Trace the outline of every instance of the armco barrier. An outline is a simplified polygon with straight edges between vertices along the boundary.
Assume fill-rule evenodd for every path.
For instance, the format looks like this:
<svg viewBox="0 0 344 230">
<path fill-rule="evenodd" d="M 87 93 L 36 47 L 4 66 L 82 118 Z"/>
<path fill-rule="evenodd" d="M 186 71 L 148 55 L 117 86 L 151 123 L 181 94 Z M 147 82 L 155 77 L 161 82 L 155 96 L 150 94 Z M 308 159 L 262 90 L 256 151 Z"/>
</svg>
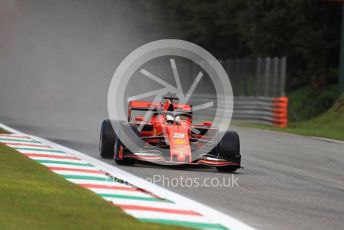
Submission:
<svg viewBox="0 0 344 230">
<path fill-rule="evenodd" d="M 288 123 L 287 110 L 288 112 L 288 98 L 284 96 L 283 97 L 247 96 L 234 96 L 233 114 L 232 119 L 234 120 L 245 121 L 276 126 L 279 127 L 286 127 Z M 209 95 L 206 94 L 202 95 L 198 95 L 189 102 L 193 105 L 198 105 L 212 101 L 217 101 L 217 108 L 221 110 L 221 104 L 225 103 L 223 97 L 219 96 Z M 197 111 L 194 113 L 194 117 L 197 122 L 208 119 L 213 116 L 214 116 L 216 107 L 215 106 L 206 109 Z M 231 111 L 223 111 L 226 113 Z"/>
<path fill-rule="evenodd" d="M 233 120 L 243 120 L 248 121 L 265 124 L 269 124 L 280 127 L 286 127 L 288 122 L 287 114 L 288 102 L 288 97 L 269 98 L 271 97 L 234 97 L 234 105 Z"/>
</svg>

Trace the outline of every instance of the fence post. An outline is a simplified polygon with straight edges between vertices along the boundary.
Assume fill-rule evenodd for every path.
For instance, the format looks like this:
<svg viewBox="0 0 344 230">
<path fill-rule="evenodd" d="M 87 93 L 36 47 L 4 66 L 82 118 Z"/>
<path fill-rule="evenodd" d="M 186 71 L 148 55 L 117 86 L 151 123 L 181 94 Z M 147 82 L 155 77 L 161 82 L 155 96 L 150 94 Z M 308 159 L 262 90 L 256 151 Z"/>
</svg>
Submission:
<svg viewBox="0 0 344 230">
<path fill-rule="evenodd" d="M 233 63 L 231 59 L 227 59 L 225 63 L 226 71 L 230 79 L 232 87 L 233 95 L 236 95 L 236 84 L 235 73 Z"/>
<path fill-rule="evenodd" d="M 342 15 L 341 32 L 340 48 L 339 73 L 338 75 L 339 79 L 339 94 L 344 93 L 344 5 L 343 3 L 342 10 Z"/>
<path fill-rule="evenodd" d="M 278 87 L 279 89 L 278 84 L 279 83 L 278 80 L 278 75 L 279 77 L 278 70 L 279 65 L 278 67 L 279 59 L 276 57 L 274 57 L 273 62 L 274 67 L 273 70 L 273 80 L 272 78 L 273 84 L 273 91 L 272 96 L 276 97 L 280 96 L 278 90 L 279 92 Z"/>
<path fill-rule="evenodd" d="M 265 92 L 264 94 L 265 96 L 269 96 L 269 83 L 270 69 L 271 61 L 270 57 L 267 57 L 265 61 L 266 62 L 265 65 L 265 79 L 264 84 L 265 82 L 265 88 L 264 92 Z"/>
<path fill-rule="evenodd" d="M 256 83 L 257 81 L 256 86 L 256 95 L 259 96 L 260 96 L 260 92 L 261 80 L 261 59 L 259 56 L 256 61 Z"/>
<path fill-rule="evenodd" d="M 249 96 L 249 88 L 248 90 L 249 86 L 249 59 L 246 59 L 246 58 L 241 61 L 243 61 L 242 65 L 243 79 L 243 91 L 245 95 L 245 96 Z"/>
<path fill-rule="evenodd" d="M 285 90 L 286 74 L 286 64 L 287 66 L 286 60 L 287 62 L 286 57 L 282 57 L 280 60 L 280 94 L 281 96 L 285 96 Z"/>
<path fill-rule="evenodd" d="M 241 87 L 242 79 L 242 72 L 241 63 L 241 59 L 237 58 L 235 61 L 237 77 L 238 81 L 237 82 L 237 91 L 238 95 L 242 95 L 242 85 Z"/>
</svg>

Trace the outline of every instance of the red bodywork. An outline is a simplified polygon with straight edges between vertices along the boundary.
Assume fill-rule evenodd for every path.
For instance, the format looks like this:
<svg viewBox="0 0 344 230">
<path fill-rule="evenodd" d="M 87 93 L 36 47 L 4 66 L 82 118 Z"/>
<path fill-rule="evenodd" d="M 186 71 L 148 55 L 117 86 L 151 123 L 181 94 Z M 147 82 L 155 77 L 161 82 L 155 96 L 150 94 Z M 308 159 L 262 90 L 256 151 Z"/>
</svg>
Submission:
<svg viewBox="0 0 344 230">
<path fill-rule="evenodd" d="M 202 124 L 192 125 L 192 106 L 187 104 L 170 103 L 172 102 L 168 100 L 163 103 L 158 103 L 143 101 L 131 101 L 128 105 L 128 122 L 129 122 L 138 126 L 143 125 L 144 127 L 139 133 L 140 137 L 149 145 L 154 145 L 158 146 L 162 141 L 164 145 L 168 145 L 169 152 L 169 156 L 165 156 L 157 154 L 149 154 L 149 151 L 143 151 L 135 153 L 121 154 L 122 157 L 134 158 L 140 160 L 154 162 L 168 162 L 181 164 L 217 166 L 240 165 L 239 163 L 229 161 L 218 157 L 205 154 L 202 156 L 192 156 L 192 147 L 200 149 L 203 144 L 209 141 L 209 136 L 204 133 L 216 133 L 217 129 L 212 127 L 211 128 L 212 122 L 204 121 Z M 172 123 L 167 123 L 166 116 L 169 112 L 178 114 L 184 118 L 179 121 L 175 121 Z M 133 111 L 151 111 L 152 115 L 146 122 L 142 116 L 137 116 L 133 117 Z M 191 131 L 194 129 L 200 130 L 198 134 Z"/>
</svg>

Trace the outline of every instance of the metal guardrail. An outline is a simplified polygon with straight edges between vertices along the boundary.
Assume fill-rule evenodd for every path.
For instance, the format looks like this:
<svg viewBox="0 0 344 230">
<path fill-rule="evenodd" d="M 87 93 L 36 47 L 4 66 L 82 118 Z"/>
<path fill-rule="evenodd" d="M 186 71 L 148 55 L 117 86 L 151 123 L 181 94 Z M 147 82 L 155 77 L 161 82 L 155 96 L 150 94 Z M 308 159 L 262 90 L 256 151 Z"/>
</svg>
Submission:
<svg viewBox="0 0 344 230">
<path fill-rule="evenodd" d="M 288 102 L 288 97 L 280 97 L 276 98 L 268 97 L 236 97 L 234 101 L 234 109 L 232 119 L 235 120 L 242 120 L 255 122 L 259 123 L 272 125 L 282 127 L 286 127 L 288 122 L 287 114 Z"/>
<path fill-rule="evenodd" d="M 287 112 L 288 106 L 288 97 L 266 97 L 262 96 L 258 97 L 252 96 L 247 97 L 241 96 L 239 97 L 234 97 L 233 113 L 232 118 L 234 120 L 255 122 L 256 123 L 272 125 L 280 127 L 286 127 L 288 122 Z M 215 107 L 211 107 L 202 111 L 198 111 L 194 114 L 199 120 L 211 118 L 215 113 Z M 215 100 L 214 96 L 206 95 L 198 95 L 198 97 L 192 101 L 195 105 L 206 102 L 210 100 Z M 221 104 L 225 102 L 221 98 L 217 98 L 217 107 L 221 109 Z"/>
</svg>

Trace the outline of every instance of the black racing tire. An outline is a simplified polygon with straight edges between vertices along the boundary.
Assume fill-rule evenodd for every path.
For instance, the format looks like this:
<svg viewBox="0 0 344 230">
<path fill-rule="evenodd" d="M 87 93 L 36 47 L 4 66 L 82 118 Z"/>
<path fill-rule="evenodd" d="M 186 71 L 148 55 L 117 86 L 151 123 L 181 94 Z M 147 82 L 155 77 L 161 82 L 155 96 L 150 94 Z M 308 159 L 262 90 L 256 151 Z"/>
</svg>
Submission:
<svg viewBox="0 0 344 230">
<path fill-rule="evenodd" d="M 240 142 L 238 133 L 234 131 L 226 131 L 223 136 L 221 140 L 218 144 L 217 146 L 217 150 L 219 155 L 225 158 L 231 158 L 236 155 L 240 155 Z"/>
<path fill-rule="evenodd" d="M 218 144 L 216 148 L 217 154 L 225 159 L 240 163 L 241 159 L 240 150 L 240 141 L 238 133 L 234 131 L 226 131 L 223 136 L 221 140 Z M 221 172 L 233 172 L 240 168 L 240 166 L 232 165 L 228 165 L 230 166 L 225 166 L 217 167 L 217 170 Z"/>
<path fill-rule="evenodd" d="M 114 156 L 114 147 L 116 135 L 111 123 L 111 121 L 107 119 L 102 122 L 101 127 L 100 135 L 99 148 L 100 156 L 103 158 L 113 158 Z"/>
<path fill-rule="evenodd" d="M 122 165 L 131 165 L 135 164 L 135 159 L 133 158 L 124 158 L 120 159 L 119 154 L 121 146 L 123 148 L 125 147 L 117 136 L 115 137 L 114 152 L 114 159 L 117 164 Z M 123 129 L 130 128 L 138 135 L 138 131 L 136 125 L 127 123 L 123 123 L 119 125 L 125 126 L 123 128 Z"/>
</svg>

